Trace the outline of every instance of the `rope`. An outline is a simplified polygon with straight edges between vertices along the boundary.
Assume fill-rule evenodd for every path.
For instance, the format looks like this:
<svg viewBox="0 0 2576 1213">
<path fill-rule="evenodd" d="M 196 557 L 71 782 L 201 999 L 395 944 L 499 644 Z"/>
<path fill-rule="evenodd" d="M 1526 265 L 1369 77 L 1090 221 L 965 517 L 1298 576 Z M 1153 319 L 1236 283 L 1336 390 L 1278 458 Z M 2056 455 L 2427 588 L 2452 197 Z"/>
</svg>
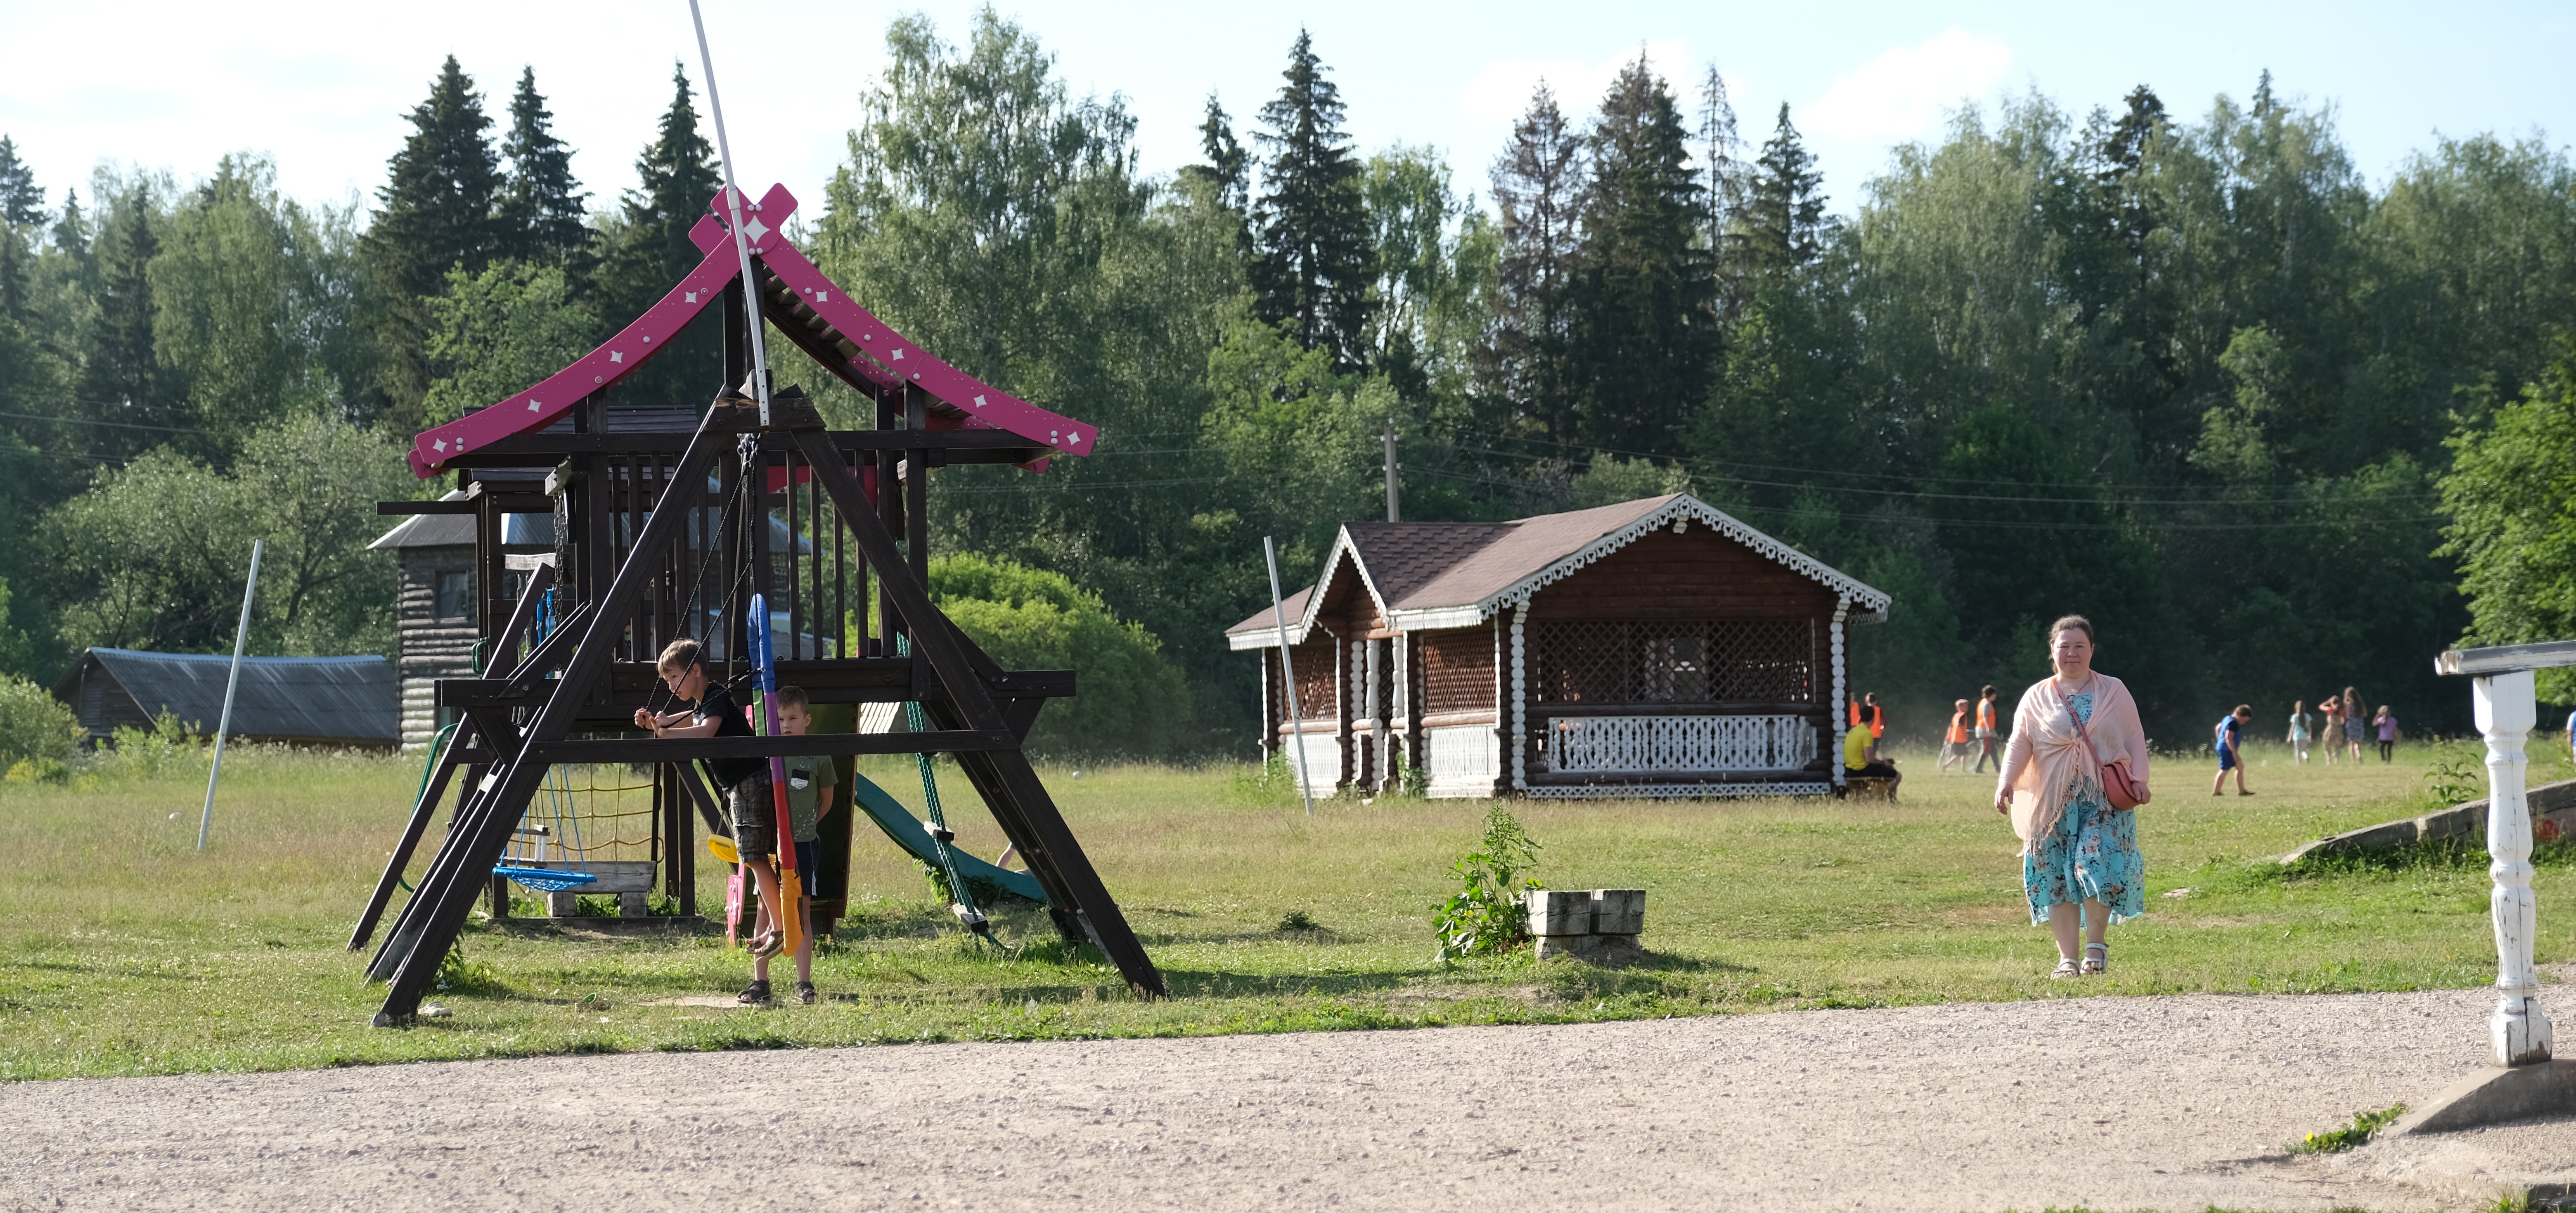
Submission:
<svg viewBox="0 0 2576 1213">
<path fill-rule="evenodd" d="M 954 835 L 946 823 L 936 780 L 933 755 L 916 752 L 916 763 L 932 828 L 929 832 L 947 884 L 957 904 L 954 909 L 963 924 L 981 941 L 990 939 L 989 923 L 975 901 L 972 892 L 957 870 L 948 841 Z M 917 734 L 929 732 L 926 711 L 918 701 L 911 701 L 904 704 L 908 728 Z M 897 632 L 897 656 L 909 656 L 910 650 L 908 634 Z"/>
</svg>

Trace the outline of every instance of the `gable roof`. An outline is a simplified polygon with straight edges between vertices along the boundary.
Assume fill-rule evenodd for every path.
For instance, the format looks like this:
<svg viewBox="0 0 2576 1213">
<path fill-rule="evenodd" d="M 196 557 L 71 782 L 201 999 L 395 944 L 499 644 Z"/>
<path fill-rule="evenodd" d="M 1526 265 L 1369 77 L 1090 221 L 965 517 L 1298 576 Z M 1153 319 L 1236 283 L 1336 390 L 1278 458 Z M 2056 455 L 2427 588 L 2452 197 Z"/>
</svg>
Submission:
<svg viewBox="0 0 2576 1213">
<path fill-rule="evenodd" d="M 1018 399 L 951 366 L 893 330 L 854 301 L 779 233 L 797 202 L 783 185 L 773 185 L 757 204 L 745 200 L 743 232 L 761 277 L 755 288 L 763 317 L 827 370 L 864 391 L 907 385 L 921 388 L 929 402 L 923 428 L 999 429 L 1030 440 L 1039 454 L 1088 454 L 1096 444 L 1097 428 Z M 701 216 L 688 234 L 705 256 L 662 298 L 609 340 L 530 388 L 418 435 L 408 461 L 421 479 L 436 474 L 483 446 L 514 435 L 544 429 L 581 401 L 622 380 L 666 349 L 686 324 L 719 301 L 742 276 L 742 265 L 724 221 L 712 213 Z"/>
<path fill-rule="evenodd" d="M 1351 564 L 1379 610 L 1394 628 L 1407 631 L 1472 626 L 1492 617 L 1497 610 L 1524 604 L 1538 591 L 1654 531 L 1678 524 L 1702 524 L 1817 582 L 1864 613 L 1884 612 L 1891 597 L 1685 493 L 1497 523 L 1414 523 L 1354 522 L 1345 524 L 1316 584 L 1328 587 L 1345 561 Z M 1227 629 L 1229 647 L 1237 650 L 1277 646 L 1268 609 Z M 1322 595 L 1309 593 L 1290 626 L 1290 643 L 1302 643 L 1320 615 Z"/>
<path fill-rule="evenodd" d="M 236 737 L 322 739 L 393 743 L 399 740 L 399 694 L 393 666 L 380 655 L 337 657 L 244 657 L 229 730 Z M 57 697 L 72 703 L 81 677 L 93 667 L 103 669 L 147 717 L 157 717 L 165 709 L 181 720 L 211 732 L 219 724 L 232 658 L 225 654 L 178 654 L 91 647 L 54 691 Z"/>
</svg>

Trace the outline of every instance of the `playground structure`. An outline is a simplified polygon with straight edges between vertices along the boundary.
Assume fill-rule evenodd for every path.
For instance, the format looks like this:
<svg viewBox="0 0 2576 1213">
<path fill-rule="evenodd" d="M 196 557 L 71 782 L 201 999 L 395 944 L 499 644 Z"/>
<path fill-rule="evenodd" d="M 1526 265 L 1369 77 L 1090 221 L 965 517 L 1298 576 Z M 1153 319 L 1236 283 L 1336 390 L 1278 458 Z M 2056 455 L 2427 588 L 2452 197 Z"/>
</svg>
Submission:
<svg viewBox="0 0 2576 1213">
<path fill-rule="evenodd" d="M 1406 765 L 1424 774 L 1431 797 L 1777 796 L 1830 794 L 1843 787 L 1847 628 L 1884 621 L 1891 597 L 1684 493 L 1498 523 L 1347 522 L 1314 584 L 1283 603 L 1299 719 L 1291 720 L 1273 611 L 1267 607 L 1226 630 L 1231 649 L 1263 651 L 1264 751 L 1301 747 L 1286 768 L 1323 796 L 1342 786 L 1388 790 Z"/>
<path fill-rule="evenodd" d="M 369 943 L 452 781 L 465 790 L 424 878 L 393 919 L 367 972 L 389 984 L 377 1024 L 407 1023 L 496 867 L 549 872 L 504 858 L 544 854 L 525 847 L 530 811 L 557 769 L 649 763 L 666 886 L 693 904 L 690 806 L 713 834 L 729 832 L 715 796 L 688 763 L 712 759 L 950 753 L 1029 869 L 1024 876 L 971 860 L 872 786 L 859 789 L 858 806 L 915 856 L 945 861 L 966 886 L 1037 895 L 1068 942 L 1097 944 L 1140 996 L 1163 997 L 1166 988 L 1019 747 L 1046 700 L 1075 693 L 1070 671 L 1002 671 L 927 598 L 929 470 L 953 464 L 1004 463 L 1041 471 L 1051 457 L 1089 453 L 1095 428 L 1020 401 L 939 361 L 862 309 L 778 233 L 797 203 L 780 185 L 755 204 L 743 204 L 741 257 L 720 198 L 690 233 L 705 259 L 651 309 L 595 350 L 533 387 L 419 436 L 409 460 L 418 476 L 454 475 L 451 501 L 382 503 L 382 512 L 472 517 L 481 658 L 477 676 L 437 679 L 434 701 L 458 721 L 439 749 L 405 832 L 349 942 L 353 951 Z M 633 729 L 636 708 L 671 709 L 654 662 L 665 645 L 682 637 L 705 643 L 711 681 L 740 685 L 755 596 L 765 596 L 778 680 L 803 686 L 819 712 L 885 719 L 894 704 L 914 705 L 914 730 L 661 740 Z M 719 306 L 725 319 L 720 388 L 705 410 L 611 399 L 619 382 L 662 351 L 692 318 Z M 754 383 L 753 324 L 762 321 L 873 404 L 875 429 L 831 431 L 802 391 Z M 537 556 L 504 552 L 505 519 L 532 512 L 551 515 L 553 551 Z M 503 596 L 513 571 L 526 574 L 515 601 Z"/>
</svg>

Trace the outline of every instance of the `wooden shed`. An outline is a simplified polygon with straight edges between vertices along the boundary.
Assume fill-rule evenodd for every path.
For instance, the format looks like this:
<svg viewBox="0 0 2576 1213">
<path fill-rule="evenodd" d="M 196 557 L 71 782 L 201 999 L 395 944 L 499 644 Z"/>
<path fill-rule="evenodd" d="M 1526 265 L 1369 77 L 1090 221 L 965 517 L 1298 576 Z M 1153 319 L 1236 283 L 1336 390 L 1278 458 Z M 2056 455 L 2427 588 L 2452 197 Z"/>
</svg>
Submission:
<svg viewBox="0 0 2576 1213">
<path fill-rule="evenodd" d="M 1501 523 L 1346 523 L 1316 583 L 1284 604 L 1302 725 L 1290 722 L 1277 656 L 1264 660 L 1264 750 L 1295 760 L 1285 746 L 1302 746 L 1316 788 L 1388 789 L 1406 764 L 1422 769 L 1433 797 L 1532 797 L 1826 795 L 1840 785 L 1847 628 L 1884 620 L 1890 597 L 1684 493 Z M 1226 630 L 1230 648 L 1269 654 L 1279 645 L 1272 612 L 1266 608 Z"/>
<path fill-rule="evenodd" d="M 395 682 L 392 667 L 380 655 L 342 657 L 244 657 L 228 736 L 247 741 L 389 749 L 397 743 Z M 181 654 L 90 647 L 53 691 L 56 697 L 71 706 L 92 746 L 122 727 L 149 729 L 165 710 L 190 727 L 210 733 L 218 726 L 232 661 L 230 654 Z"/>
<path fill-rule="evenodd" d="M 482 636 L 481 607 L 486 596 L 478 576 L 477 516 L 469 514 L 419 514 L 406 519 L 368 546 L 396 553 L 398 568 L 396 615 L 401 747 L 410 750 L 426 747 L 446 722 L 433 697 L 437 679 L 473 677 L 473 649 Z M 500 515 L 501 552 L 529 554 L 552 550 L 552 519 L 545 514 L 508 513 Z M 501 602 L 514 601 L 525 571 L 505 571 L 502 584 L 494 587 Z M 445 500 L 462 501 L 462 491 L 447 494 Z"/>
</svg>

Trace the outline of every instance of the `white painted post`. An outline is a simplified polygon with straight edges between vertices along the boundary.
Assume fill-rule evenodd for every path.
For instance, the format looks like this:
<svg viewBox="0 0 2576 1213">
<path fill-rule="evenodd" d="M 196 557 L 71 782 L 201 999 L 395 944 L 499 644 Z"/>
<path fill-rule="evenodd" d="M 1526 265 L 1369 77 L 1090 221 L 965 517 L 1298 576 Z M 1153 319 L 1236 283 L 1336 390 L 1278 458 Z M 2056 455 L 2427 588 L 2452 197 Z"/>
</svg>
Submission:
<svg viewBox="0 0 2576 1213">
<path fill-rule="evenodd" d="M 1272 537 L 1264 536 L 1265 560 L 1274 597 L 1274 624 L 1281 657 L 1284 697 L 1291 725 L 1290 742 L 1307 816 L 1312 816 L 1312 784 L 1307 761 L 1301 713 L 1297 702 L 1294 668 L 1284 620 L 1284 608 Z"/>
<path fill-rule="evenodd" d="M 1513 789 L 1524 793 L 1528 790 L 1527 773 L 1528 726 L 1525 634 L 1529 607 L 1525 600 L 1515 606 L 1510 628 L 1511 753 L 1509 757 Z"/>
<path fill-rule="evenodd" d="M 242 609 L 236 635 L 236 647 L 232 660 L 213 750 L 208 790 L 202 812 L 197 850 L 202 853 L 209 840 L 211 816 L 230 717 L 234 701 L 252 609 L 264 541 L 255 539 Z"/>
<path fill-rule="evenodd" d="M 2532 831 L 2526 796 L 2526 756 L 2522 746 L 2536 719 L 2534 673 L 2527 669 L 2475 678 L 2473 686 L 2474 716 L 2486 742 L 2490 789 L 2487 834 L 2492 882 L 2491 913 L 2499 960 L 2499 1003 L 2491 1018 L 2491 1034 L 2499 1064 L 2513 1066 L 2549 1061 L 2552 1054 L 2552 1026 L 2536 1000 L 2538 982 L 2534 964 L 2536 905 L 2531 882 Z"/>
</svg>

